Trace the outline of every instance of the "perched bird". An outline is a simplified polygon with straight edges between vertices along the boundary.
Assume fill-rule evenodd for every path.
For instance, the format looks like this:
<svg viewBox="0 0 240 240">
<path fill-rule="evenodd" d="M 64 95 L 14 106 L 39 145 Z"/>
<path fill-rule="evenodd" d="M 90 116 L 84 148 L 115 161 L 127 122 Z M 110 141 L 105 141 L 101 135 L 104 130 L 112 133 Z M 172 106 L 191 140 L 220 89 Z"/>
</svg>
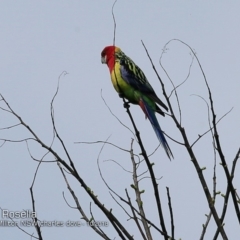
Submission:
<svg viewBox="0 0 240 240">
<path fill-rule="evenodd" d="M 155 111 L 165 117 L 164 112 L 160 109 L 159 105 L 167 111 L 169 111 L 167 107 L 158 97 L 150 84 L 141 69 L 127 56 L 121 51 L 121 49 L 115 46 L 106 46 L 101 53 L 101 62 L 107 64 L 110 71 L 111 79 L 113 86 L 120 96 L 126 98 L 130 103 L 139 105 L 145 114 L 145 115 L 150 121 L 155 132 L 169 159 L 173 158 L 173 155 L 167 142 L 161 129 L 157 119 L 155 115 Z"/>
</svg>

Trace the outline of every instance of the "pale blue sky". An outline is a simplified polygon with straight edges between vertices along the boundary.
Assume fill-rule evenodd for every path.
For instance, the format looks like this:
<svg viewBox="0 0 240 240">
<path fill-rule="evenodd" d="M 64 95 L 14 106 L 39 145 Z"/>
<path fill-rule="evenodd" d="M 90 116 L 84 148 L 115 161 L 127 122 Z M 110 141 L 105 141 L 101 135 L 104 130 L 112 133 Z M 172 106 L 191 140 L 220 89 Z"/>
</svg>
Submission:
<svg viewBox="0 0 240 240">
<path fill-rule="evenodd" d="M 70 73 L 61 79 L 59 93 L 55 101 L 55 113 L 56 125 L 70 152 L 79 173 L 104 204 L 113 210 L 130 232 L 140 239 L 137 231 L 116 203 L 112 199 L 100 178 L 97 167 L 97 158 L 101 145 L 80 145 L 73 142 L 105 140 L 111 134 L 110 141 L 129 150 L 132 134 L 121 126 L 109 112 L 101 98 L 101 90 L 106 101 L 114 113 L 128 126 L 132 128 L 129 119 L 122 106 L 122 102 L 112 87 L 107 66 L 101 64 L 100 54 L 105 45 L 111 45 L 113 40 L 112 1 L 84 1 L 68 0 L 14 1 L 0 1 L 0 27 L 1 31 L 0 48 L 0 91 L 12 107 L 23 119 L 47 144 L 51 144 L 52 134 L 50 111 L 50 102 L 55 92 L 59 75 L 64 71 Z M 207 77 L 215 102 L 215 107 L 218 119 L 233 107 L 232 111 L 218 126 L 225 156 L 230 167 L 240 142 L 239 132 L 240 112 L 239 99 L 240 81 L 239 58 L 240 54 L 239 13 L 240 4 L 236 1 L 139 1 L 119 0 L 114 9 L 117 25 L 116 44 L 141 67 L 159 97 L 163 99 L 160 86 L 141 44 L 143 39 L 165 84 L 167 91 L 171 91 L 171 84 L 158 63 L 164 45 L 171 39 L 176 38 L 183 40 L 195 50 Z M 159 183 L 166 219 L 169 220 L 165 190 L 166 185 L 170 188 L 174 213 L 177 238 L 198 240 L 209 209 L 195 170 L 184 148 L 168 140 L 175 157 L 170 163 L 161 147 L 151 159 L 155 163 L 156 177 L 163 177 Z M 25 143 L 19 144 L 5 144 L 0 150 L 0 192 L 0 208 L 12 210 L 32 209 L 29 189 L 37 164 L 30 159 Z M 56 164 L 41 164 L 34 189 L 38 216 L 42 220 L 79 221 L 79 213 L 68 207 L 62 196 L 63 190 L 70 204 L 74 204 Z M 207 92 L 199 67 L 194 59 L 191 74 L 187 82 L 179 89 L 179 93 L 183 115 L 183 123 L 191 143 L 208 128 L 206 103 L 191 94 L 199 94 L 207 99 Z M 113 158 L 127 168 L 131 168 L 129 155 L 106 145 L 100 159 L 101 167 L 105 178 L 120 195 L 124 196 L 124 189 L 128 188 L 134 201 L 134 196 L 131 187 L 131 175 L 125 172 L 113 163 L 102 161 Z M 190 50 L 178 42 L 171 42 L 161 61 L 176 85 L 186 78 L 191 60 Z M 89 227 L 71 228 L 42 228 L 43 239 L 100 239 Z M 202 167 L 207 166 L 204 175 L 212 191 L 213 154 L 210 134 L 199 142 L 194 149 Z M 149 122 L 145 120 L 140 108 L 133 106 L 131 110 L 149 153 L 157 147 L 158 141 Z M 226 217 L 226 231 L 230 239 L 240 239 L 239 226 L 230 200 L 229 212 Z M 143 195 L 146 211 L 151 220 L 156 221 L 156 210 L 153 206 L 152 189 L 147 180 L 142 182 L 142 188 L 147 192 Z M 169 135 L 178 140 L 182 140 L 172 120 L 168 117 L 157 116 L 160 124 Z M 16 228 L 0 227 L 0 239 L 30 239 Z M 22 139 L 30 136 L 24 128 L 20 127 L 6 131 L 0 131 L 0 138 Z M 90 199 L 73 179 L 70 180 L 88 216 Z M 217 163 L 217 190 L 225 192 L 226 182 L 221 166 Z M 17 123 L 15 118 L 6 113 L 0 112 L 0 128 Z M 36 143 L 29 143 L 31 152 L 36 158 L 40 158 L 44 152 Z M 215 232 L 215 224 L 212 219 L 205 239 L 212 239 Z M 96 220 L 106 220 L 93 203 L 92 207 Z M 110 238 L 119 239 L 111 226 L 106 229 Z M 237 167 L 234 185 L 239 189 L 240 175 Z M 221 211 L 223 199 L 219 196 L 216 203 L 217 210 Z M 53 148 L 65 157 L 60 145 L 56 142 Z M 173 99 L 173 106 L 177 111 L 177 104 Z M 139 153 L 139 149 L 135 143 L 135 152 Z M 31 233 L 35 231 L 30 228 L 24 228 Z M 166 225 L 170 231 L 169 221 Z"/>
</svg>

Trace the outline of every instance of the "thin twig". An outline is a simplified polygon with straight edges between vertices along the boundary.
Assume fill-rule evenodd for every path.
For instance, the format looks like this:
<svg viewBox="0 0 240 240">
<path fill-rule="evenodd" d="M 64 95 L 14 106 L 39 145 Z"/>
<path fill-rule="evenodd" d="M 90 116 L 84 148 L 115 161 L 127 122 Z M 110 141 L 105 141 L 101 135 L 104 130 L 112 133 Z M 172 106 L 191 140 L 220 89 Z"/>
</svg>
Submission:
<svg viewBox="0 0 240 240">
<path fill-rule="evenodd" d="M 132 172 L 126 169 L 120 164 L 116 161 L 112 159 L 107 159 L 109 160 L 103 160 L 103 162 L 112 162 L 116 164 L 117 165 L 123 169 L 121 170 L 123 170 L 128 173 L 131 173 L 132 175 Z"/>
<path fill-rule="evenodd" d="M 89 142 L 85 142 L 81 141 L 83 142 L 74 142 L 77 144 L 96 144 L 100 143 L 103 144 L 103 143 L 107 145 L 110 145 L 122 151 L 127 152 L 129 153 L 130 151 L 126 149 L 120 147 L 110 142 L 102 141 L 97 141 Z"/>
<path fill-rule="evenodd" d="M 10 126 L 2 128 L 0 128 L 0 130 L 5 130 L 13 128 L 18 126 L 22 124 L 20 123 Z"/>
<path fill-rule="evenodd" d="M 128 199 L 129 205 L 131 209 L 133 215 L 132 219 L 133 218 L 139 230 L 139 231 L 143 238 L 145 240 L 149 239 L 149 238 L 146 237 L 140 225 L 137 217 L 134 210 L 133 206 L 131 202 L 131 200 L 128 193 L 127 189 L 125 189 L 126 194 Z M 151 238 L 152 240 L 151 234 L 150 233 L 150 240 Z M 145 225 L 146 223 L 146 222 L 144 219 L 143 225 L 145 221 Z M 145 226 L 144 227 L 145 229 Z M 148 226 L 147 227 L 148 229 Z"/>
<path fill-rule="evenodd" d="M 67 203 L 69 207 L 77 209 L 80 213 L 82 217 L 86 222 L 86 223 L 90 223 L 90 221 L 83 210 L 80 204 L 78 199 L 70 185 L 60 163 L 58 161 L 58 166 L 62 174 L 68 189 L 74 200 L 76 204 L 76 207 L 72 207 Z M 96 233 L 100 235 L 103 239 L 110 240 L 110 238 L 108 238 L 106 234 L 98 230 L 94 224 L 89 224 L 89 225 Z M 64 197 L 64 194 L 63 195 Z M 64 198 L 65 200 L 65 197 Z"/>
<path fill-rule="evenodd" d="M 208 215 L 206 215 L 207 218 L 205 224 L 202 225 L 203 229 L 200 237 L 200 240 L 203 240 L 206 232 L 206 230 L 211 219 L 212 214 L 211 211 L 210 211 Z"/>
<path fill-rule="evenodd" d="M 168 203 L 170 215 L 171 223 L 171 238 L 174 239 L 174 231 L 175 227 L 174 226 L 174 220 L 172 206 L 170 192 L 168 187 L 166 187 L 167 191 Z"/>
<path fill-rule="evenodd" d="M 115 0 L 115 1 L 112 6 L 112 14 L 114 25 L 114 32 L 113 37 L 114 35 L 113 40 L 113 46 L 115 46 L 116 31 L 116 22 L 114 12 L 114 8 L 117 1 L 118 0 Z"/>
<path fill-rule="evenodd" d="M 38 170 L 41 164 L 41 163 L 40 161 L 36 169 L 32 183 L 31 187 L 30 188 L 31 198 L 32 202 L 32 206 L 33 212 L 35 212 L 36 214 L 35 202 L 33 191 L 33 187 L 36 179 Z M 41 227 L 39 223 L 38 222 L 37 216 L 35 214 L 34 218 L 33 216 L 34 226 L 37 232 L 39 239 L 39 240 L 43 240 L 41 231 Z"/>
<path fill-rule="evenodd" d="M 136 137 L 133 131 L 120 120 L 112 111 L 110 107 L 109 107 L 102 94 L 102 89 L 101 92 L 101 97 L 105 105 L 108 109 L 112 116 L 114 116 L 121 125 L 131 132 L 134 137 L 135 139 Z"/>
<path fill-rule="evenodd" d="M 227 210 L 229 197 L 230 193 L 230 187 L 228 184 L 226 192 L 224 196 L 224 200 L 222 212 L 221 216 L 220 221 L 223 223 Z M 240 157 L 240 147 L 237 152 L 233 161 L 231 172 L 231 174 L 232 180 L 234 177 L 234 175 L 236 167 L 237 162 Z M 213 240 L 217 240 L 219 232 L 219 230 L 218 228 L 214 236 Z"/>
</svg>

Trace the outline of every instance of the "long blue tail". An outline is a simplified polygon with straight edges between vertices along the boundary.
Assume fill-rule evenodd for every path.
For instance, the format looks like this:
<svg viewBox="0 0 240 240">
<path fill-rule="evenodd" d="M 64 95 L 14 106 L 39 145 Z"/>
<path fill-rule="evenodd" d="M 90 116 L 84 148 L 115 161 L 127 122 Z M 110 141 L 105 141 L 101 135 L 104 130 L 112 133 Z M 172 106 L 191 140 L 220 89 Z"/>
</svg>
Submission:
<svg viewBox="0 0 240 240">
<path fill-rule="evenodd" d="M 144 99 L 141 98 L 140 105 L 140 106 L 150 121 L 160 143 L 163 147 L 166 153 L 170 160 L 171 160 L 171 157 L 174 158 L 170 148 L 167 142 L 161 129 L 157 119 L 155 115 L 155 113 L 147 103 Z"/>
</svg>

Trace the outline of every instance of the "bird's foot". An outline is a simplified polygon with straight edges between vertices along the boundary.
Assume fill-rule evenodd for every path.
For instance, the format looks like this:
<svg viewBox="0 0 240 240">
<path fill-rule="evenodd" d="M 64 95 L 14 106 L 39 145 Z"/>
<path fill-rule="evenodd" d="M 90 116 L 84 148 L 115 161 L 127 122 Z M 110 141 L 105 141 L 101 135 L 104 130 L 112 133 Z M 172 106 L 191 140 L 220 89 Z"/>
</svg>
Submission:
<svg viewBox="0 0 240 240">
<path fill-rule="evenodd" d="M 129 102 L 124 102 L 123 106 L 125 107 L 123 108 L 129 109 L 130 107 L 130 106 Z"/>
<path fill-rule="evenodd" d="M 119 97 L 122 98 L 124 98 L 124 94 L 123 93 L 119 93 Z"/>
</svg>

